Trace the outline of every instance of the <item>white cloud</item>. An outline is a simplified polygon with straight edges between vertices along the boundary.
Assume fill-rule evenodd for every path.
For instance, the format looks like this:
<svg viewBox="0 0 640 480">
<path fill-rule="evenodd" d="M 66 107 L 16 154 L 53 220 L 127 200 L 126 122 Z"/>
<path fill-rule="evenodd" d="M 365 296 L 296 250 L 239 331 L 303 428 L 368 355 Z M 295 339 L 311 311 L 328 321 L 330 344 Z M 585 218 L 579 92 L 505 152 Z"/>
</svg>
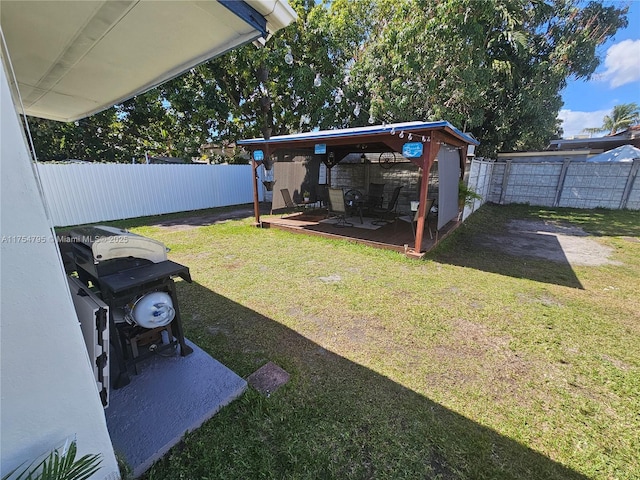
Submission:
<svg viewBox="0 0 640 480">
<path fill-rule="evenodd" d="M 640 81 L 640 40 L 633 40 L 627 39 L 611 46 L 607 51 L 605 61 L 606 70 L 601 74 L 596 77 L 602 80 L 608 81 L 611 88 L 615 88 L 633 82 Z"/>
<path fill-rule="evenodd" d="M 563 138 L 569 138 L 578 135 L 584 134 L 583 131 L 586 128 L 600 127 L 602 125 L 604 116 L 611 114 L 611 109 L 588 112 L 574 111 L 565 109 L 561 109 L 557 117 L 562 120 Z M 608 132 L 603 132 L 604 134 Z"/>
</svg>

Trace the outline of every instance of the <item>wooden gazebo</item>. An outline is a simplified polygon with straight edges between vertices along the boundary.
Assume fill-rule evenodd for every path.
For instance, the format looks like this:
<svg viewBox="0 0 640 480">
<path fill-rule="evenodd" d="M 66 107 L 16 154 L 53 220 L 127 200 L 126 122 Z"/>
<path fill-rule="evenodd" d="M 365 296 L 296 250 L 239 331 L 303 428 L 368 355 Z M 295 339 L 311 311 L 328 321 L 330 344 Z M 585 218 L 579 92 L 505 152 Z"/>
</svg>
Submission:
<svg viewBox="0 0 640 480">
<path fill-rule="evenodd" d="M 460 131 L 447 121 L 429 122 L 414 121 L 402 123 L 310 132 L 272 137 L 268 139 L 260 138 L 241 140 L 236 143 L 250 151 L 253 170 L 254 205 L 256 222 L 260 226 L 260 216 L 258 194 L 258 167 L 264 163 L 272 161 L 272 157 L 285 150 L 306 151 L 311 155 L 318 155 L 327 168 L 327 183 L 331 184 L 331 169 L 350 154 L 368 152 L 394 152 L 409 160 L 418 167 L 422 173 L 418 195 L 419 206 L 414 251 L 418 254 L 421 250 L 425 219 L 428 213 L 425 208 L 429 186 L 429 173 L 436 158 L 445 166 L 446 177 L 440 176 L 440 188 L 445 189 L 440 198 L 445 200 L 439 204 L 440 221 L 446 222 L 458 216 L 458 182 L 464 175 L 469 144 L 476 146 L 480 143 L 472 137 Z M 455 158 L 450 155 L 445 159 L 438 157 L 442 146 L 451 147 L 457 151 Z"/>
</svg>

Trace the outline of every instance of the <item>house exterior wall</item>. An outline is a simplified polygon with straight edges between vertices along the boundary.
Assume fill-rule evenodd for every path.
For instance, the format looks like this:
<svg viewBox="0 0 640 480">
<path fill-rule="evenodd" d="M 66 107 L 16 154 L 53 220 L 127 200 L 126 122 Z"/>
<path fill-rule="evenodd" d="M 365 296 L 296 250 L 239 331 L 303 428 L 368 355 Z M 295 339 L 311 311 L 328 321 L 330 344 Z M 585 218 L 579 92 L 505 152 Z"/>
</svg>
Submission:
<svg viewBox="0 0 640 480">
<path fill-rule="evenodd" d="M 534 163 L 547 162 L 557 162 L 561 163 L 565 160 L 568 159 L 572 161 L 585 161 L 590 157 L 595 155 L 601 151 L 599 149 L 595 154 L 590 150 L 581 150 L 577 151 L 547 151 L 533 152 L 499 153 L 497 160 L 500 162 L 505 162 L 510 159 L 514 162 Z"/>
<path fill-rule="evenodd" d="M 38 170 L 54 226 L 58 227 L 193 210 L 249 203 L 253 202 L 253 190 L 251 180 L 251 165 L 212 165 L 200 164 L 178 165 L 116 164 L 52 164 L 38 163 Z M 263 196 L 263 189 L 258 189 L 261 201 Z"/>
<path fill-rule="evenodd" d="M 76 437 L 79 456 L 91 453 L 102 455 L 102 466 L 92 479 L 120 478 L 95 380 L 74 308 L 56 242 L 52 238 L 52 231 L 19 121 L 12 102 L 4 68 L 0 68 L 1 130 L 0 162 L 1 174 L 0 264 L 1 272 L 0 301 L 0 357 L 1 369 L 0 449 L 1 453 L 0 474 L 4 475 L 17 466 L 57 447 L 65 437 Z"/>
</svg>

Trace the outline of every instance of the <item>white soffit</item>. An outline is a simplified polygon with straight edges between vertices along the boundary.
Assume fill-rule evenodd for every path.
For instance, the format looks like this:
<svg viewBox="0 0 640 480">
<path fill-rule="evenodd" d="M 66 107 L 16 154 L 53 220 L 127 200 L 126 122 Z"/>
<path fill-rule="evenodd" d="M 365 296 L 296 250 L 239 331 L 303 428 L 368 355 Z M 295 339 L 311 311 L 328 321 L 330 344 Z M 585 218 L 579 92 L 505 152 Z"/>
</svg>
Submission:
<svg viewBox="0 0 640 480">
<path fill-rule="evenodd" d="M 253 0 L 246 2 L 229 2 L 229 8 L 215 0 L 193 1 L 114 0 L 100 1 L 42 1 L 2 0 L 0 4 L 0 19 L 9 54 L 17 79 L 25 111 L 29 115 L 61 121 L 72 121 L 98 112 L 147 90 L 233 48 L 264 36 L 254 22 L 245 20 L 229 9 L 248 5 L 260 14 L 268 32 L 272 33 L 296 20 L 296 14 L 284 0 Z"/>
</svg>

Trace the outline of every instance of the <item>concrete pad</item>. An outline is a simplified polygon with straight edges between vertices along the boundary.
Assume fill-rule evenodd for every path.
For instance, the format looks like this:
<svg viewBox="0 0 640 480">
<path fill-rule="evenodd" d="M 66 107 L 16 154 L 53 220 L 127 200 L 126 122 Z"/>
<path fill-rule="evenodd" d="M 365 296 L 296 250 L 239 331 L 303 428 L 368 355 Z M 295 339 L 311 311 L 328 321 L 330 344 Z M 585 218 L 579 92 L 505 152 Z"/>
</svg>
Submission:
<svg viewBox="0 0 640 480">
<path fill-rule="evenodd" d="M 140 476 L 158 460 L 188 432 L 197 428 L 222 408 L 244 392 L 248 383 L 187 339 L 186 344 L 193 348 L 193 353 L 185 357 L 179 355 L 166 357 L 158 355 L 138 364 L 139 375 L 132 375 L 130 384 L 117 390 L 112 389 L 109 407 L 105 411 L 108 428 L 115 451 L 122 455 L 132 468 L 135 477 Z"/>
<path fill-rule="evenodd" d="M 268 397 L 280 387 L 288 382 L 290 375 L 283 369 L 273 362 L 269 362 L 250 375 L 247 379 L 248 383 L 260 393 Z"/>
</svg>

